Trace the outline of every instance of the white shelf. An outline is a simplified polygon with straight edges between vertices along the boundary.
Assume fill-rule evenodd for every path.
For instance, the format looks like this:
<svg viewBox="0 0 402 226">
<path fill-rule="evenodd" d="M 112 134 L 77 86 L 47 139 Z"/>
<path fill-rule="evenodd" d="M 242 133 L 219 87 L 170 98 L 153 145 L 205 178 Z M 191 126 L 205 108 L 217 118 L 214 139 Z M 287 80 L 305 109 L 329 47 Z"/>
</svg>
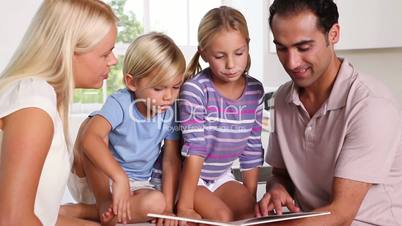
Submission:
<svg viewBox="0 0 402 226">
<path fill-rule="evenodd" d="M 402 0 L 396 0 L 333 0 L 337 3 L 339 15 L 339 22 L 341 30 L 340 41 L 336 44 L 335 49 L 340 50 L 370 49 L 385 48 L 393 48 L 402 47 L 402 29 L 400 28 L 402 24 Z M 273 39 L 272 33 L 269 28 L 269 50 L 272 54 L 276 52 L 276 48 L 272 41 Z M 269 0 L 270 5 L 274 0 Z"/>
</svg>

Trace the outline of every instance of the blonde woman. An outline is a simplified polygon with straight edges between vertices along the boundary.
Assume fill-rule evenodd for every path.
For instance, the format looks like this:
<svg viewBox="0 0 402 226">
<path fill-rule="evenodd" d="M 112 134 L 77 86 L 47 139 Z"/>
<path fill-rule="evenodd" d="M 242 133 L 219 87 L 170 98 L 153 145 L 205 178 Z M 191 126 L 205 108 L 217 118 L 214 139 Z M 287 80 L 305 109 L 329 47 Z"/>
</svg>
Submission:
<svg viewBox="0 0 402 226">
<path fill-rule="evenodd" d="M 0 150 L 0 226 L 18 225 L 43 226 L 82 225 L 91 225 L 91 222 L 66 217 L 58 216 L 59 208 L 71 166 L 72 154 L 68 140 L 68 113 L 72 95 L 74 88 L 99 88 L 107 77 L 110 67 L 116 63 L 116 59 L 112 52 L 116 36 L 116 18 L 108 5 L 96 0 L 45 0 L 34 17 L 28 30 L 9 64 L 1 74 L 0 81 L 0 134 L 2 138 Z"/>
<path fill-rule="evenodd" d="M 185 61 L 183 54 L 169 37 L 161 33 L 154 32 L 138 37 L 128 48 L 124 61 L 123 71 L 126 88 L 119 90 L 110 96 L 100 111 L 92 113 L 90 118 L 83 123 L 78 134 L 76 144 L 77 153 L 81 154 L 76 159 L 82 162 L 76 161 L 75 173 L 69 182 L 69 188 L 80 203 L 92 204 L 95 199 L 102 225 L 114 225 L 118 223 L 138 223 L 148 221 L 147 213 L 158 213 L 173 214 L 175 197 L 180 166 L 179 151 L 179 133 L 175 121 L 175 115 L 174 104 L 184 79 Z M 154 166 L 159 157 L 162 161 L 162 181 L 160 185 L 151 180 Z M 90 217 L 82 213 L 89 212 L 87 206 L 79 204 L 68 207 L 75 209 L 76 217 Z M 88 176 L 89 187 L 93 188 L 93 193 L 88 191 L 84 175 Z M 170 221 L 166 223 L 173 225 L 178 223 Z M 159 224 L 163 223 L 160 219 Z"/>
</svg>

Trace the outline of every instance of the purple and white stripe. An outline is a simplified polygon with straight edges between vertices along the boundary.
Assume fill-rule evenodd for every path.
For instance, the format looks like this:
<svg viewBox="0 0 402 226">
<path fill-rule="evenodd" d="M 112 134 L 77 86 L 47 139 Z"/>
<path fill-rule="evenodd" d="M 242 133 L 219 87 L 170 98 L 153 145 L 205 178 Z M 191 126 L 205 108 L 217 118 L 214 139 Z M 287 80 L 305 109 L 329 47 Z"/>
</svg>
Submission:
<svg viewBox="0 0 402 226">
<path fill-rule="evenodd" d="M 264 92 L 262 84 L 257 80 L 249 76 L 246 77 L 247 84 L 242 96 L 237 100 L 230 100 L 220 95 L 215 89 L 209 76 L 209 71 L 207 68 L 198 75 L 184 84 L 181 91 L 179 104 L 180 114 L 180 119 L 184 141 L 182 152 L 183 156 L 196 155 L 200 156 L 205 159 L 203 167 L 201 171 L 201 177 L 205 180 L 214 180 L 220 176 L 229 169 L 234 161 L 239 158 L 241 169 L 244 170 L 251 169 L 262 165 L 264 152 L 261 144 L 262 118 L 263 102 L 262 100 Z"/>
</svg>

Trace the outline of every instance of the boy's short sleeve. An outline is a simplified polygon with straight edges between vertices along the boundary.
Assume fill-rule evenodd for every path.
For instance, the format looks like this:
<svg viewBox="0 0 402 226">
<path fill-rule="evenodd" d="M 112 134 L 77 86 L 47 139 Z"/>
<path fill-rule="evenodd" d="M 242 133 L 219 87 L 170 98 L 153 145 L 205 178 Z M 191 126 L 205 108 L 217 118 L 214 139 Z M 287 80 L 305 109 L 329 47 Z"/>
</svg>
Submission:
<svg viewBox="0 0 402 226">
<path fill-rule="evenodd" d="M 168 131 L 166 138 L 164 139 L 169 140 L 179 140 L 181 136 L 180 130 L 179 128 L 179 124 L 175 121 L 177 120 L 173 120 L 169 128 L 169 133 Z"/>
<path fill-rule="evenodd" d="M 123 122 L 124 113 L 121 104 L 113 96 L 109 96 L 106 101 L 105 103 L 99 111 L 96 111 L 90 114 L 90 118 L 92 116 L 99 115 L 106 119 L 111 125 L 113 131 L 113 129 L 114 129 Z"/>
</svg>

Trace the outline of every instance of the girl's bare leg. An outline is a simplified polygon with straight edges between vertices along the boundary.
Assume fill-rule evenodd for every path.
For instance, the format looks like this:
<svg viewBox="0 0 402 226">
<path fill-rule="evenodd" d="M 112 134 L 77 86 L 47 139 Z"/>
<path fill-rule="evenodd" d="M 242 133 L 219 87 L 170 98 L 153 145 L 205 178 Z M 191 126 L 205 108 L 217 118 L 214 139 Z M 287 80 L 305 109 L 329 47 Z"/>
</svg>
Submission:
<svg viewBox="0 0 402 226">
<path fill-rule="evenodd" d="M 194 210 L 204 218 L 207 219 L 225 222 L 233 221 L 234 216 L 230 208 L 214 193 L 210 191 L 206 188 L 201 186 L 198 186 L 195 193 L 194 198 Z"/>
<path fill-rule="evenodd" d="M 249 192 L 245 186 L 238 182 L 234 181 L 229 181 L 219 187 L 216 191 L 212 192 L 206 188 L 198 185 L 195 195 L 194 199 L 195 203 L 195 211 L 200 214 L 203 218 L 225 222 L 249 218 L 254 216 L 254 208 L 256 201 Z"/>
<path fill-rule="evenodd" d="M 224 202 L 234 215 L 234 220 L 238 220 L 247 218 L 254 217 L 254 209 L 256 202 L 255 198 L 253 197 L 244 185 L 236 181 L 229 181 L 217 189 L 214 193 Z"/>
</svg>

